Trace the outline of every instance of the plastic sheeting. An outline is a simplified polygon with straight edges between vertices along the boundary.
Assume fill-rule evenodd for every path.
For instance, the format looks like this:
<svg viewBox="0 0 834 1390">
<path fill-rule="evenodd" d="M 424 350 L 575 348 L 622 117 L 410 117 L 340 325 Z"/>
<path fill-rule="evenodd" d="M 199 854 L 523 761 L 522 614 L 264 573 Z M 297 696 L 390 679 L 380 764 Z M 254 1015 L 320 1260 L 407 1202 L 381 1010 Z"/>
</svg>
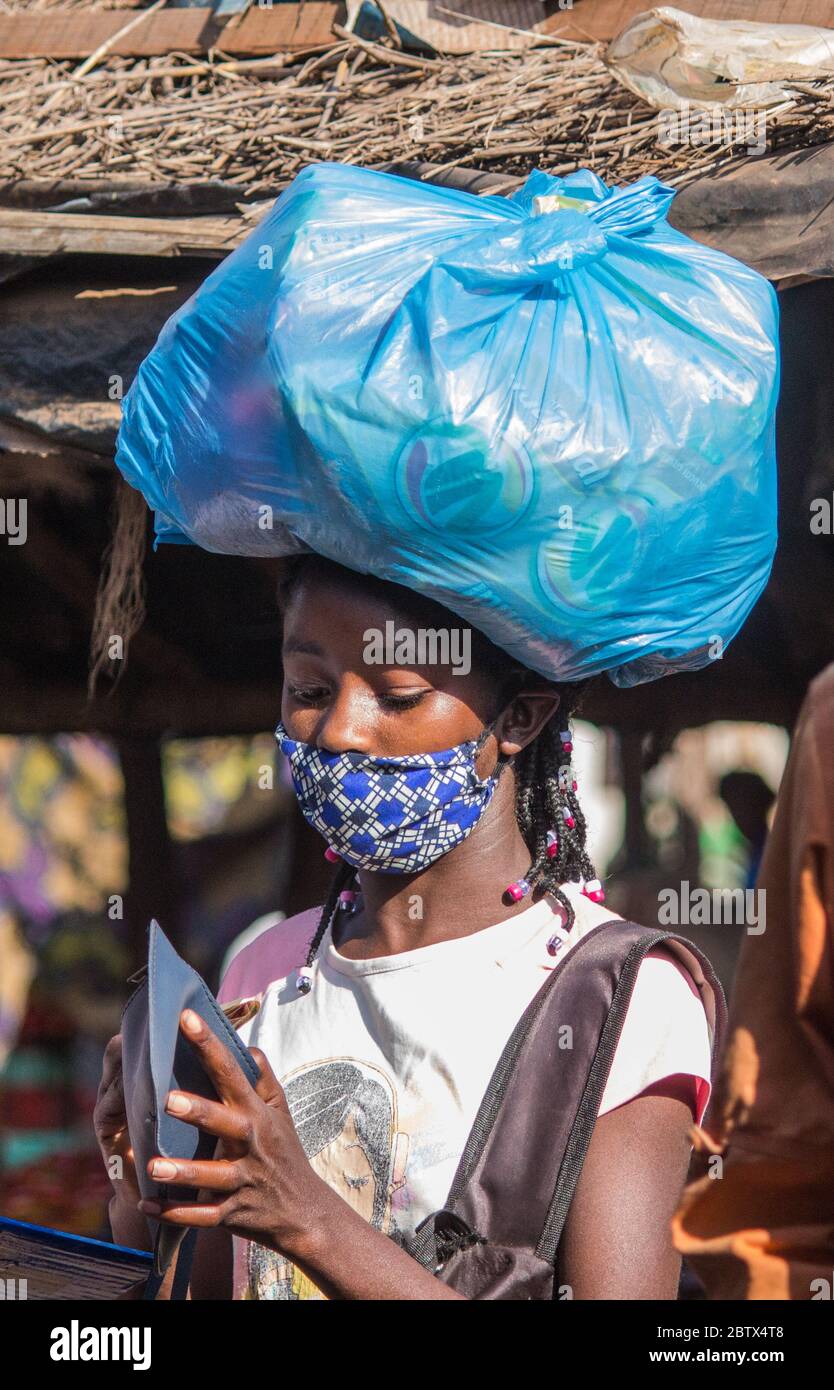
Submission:
<svg viewBox="0 0 834 1390">
<path fill-rule="evenodd" d="M 635 17 L 608 47 L 604 59 L 621 83 L 655 107 L 681 109 L 685 107 L 768 108 L 790 97 L 790 80 L 805 82 L 834 75 L 834 30 L 807 25 L 754 23 L 740 20 L 709 20 L 669 7 L 657 7 Z"/>
</svg>

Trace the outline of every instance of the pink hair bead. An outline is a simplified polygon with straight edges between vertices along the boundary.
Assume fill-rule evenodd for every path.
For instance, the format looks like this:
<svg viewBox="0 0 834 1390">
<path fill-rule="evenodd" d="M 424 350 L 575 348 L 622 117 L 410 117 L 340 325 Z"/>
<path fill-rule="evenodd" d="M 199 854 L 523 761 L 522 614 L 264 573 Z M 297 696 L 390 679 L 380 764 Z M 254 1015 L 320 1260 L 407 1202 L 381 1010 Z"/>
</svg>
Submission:
<svg viewBox="0 0 834 1390">
<path fill-rule="evenodd" d="M 340 862 L 341 856 L 328 845 L 324 853 L 324 859 L 330 863 L 336 863 Z"/>
<path fill-rule="evenodd" d="M 563 811 L 563 815 L 566 826 L 570 829 L 575 828 L 575 820 L 568 809 L 564 807 Z"/>
<path fill-rule="evenodd" d="M 554 831 L 548 829 L 547 834 L 547 857 L 552 858 L 558 854 L 558 837 Z"/>
<path fill-rule="evenodd" d="M 356 908 L 356 903 L 357 895 L 355 891 L 351 890 L 343 890 L 339 895 L 339 902 L 342 910 L 353 912 Z"/>
<path fill-rule="evenodd" d="M 581 892 L 592 901 L 599 904 L 605 901 L 605 893 L 601 883 L 598 879 L 594 879 L 587 882 Z"/>
<path fill-rule="evenodd" d="M 519 901 L 530 892 L 530 883 L 523 878 L 509 885 L 505 891 L 513 902 Z"/>
</svg>

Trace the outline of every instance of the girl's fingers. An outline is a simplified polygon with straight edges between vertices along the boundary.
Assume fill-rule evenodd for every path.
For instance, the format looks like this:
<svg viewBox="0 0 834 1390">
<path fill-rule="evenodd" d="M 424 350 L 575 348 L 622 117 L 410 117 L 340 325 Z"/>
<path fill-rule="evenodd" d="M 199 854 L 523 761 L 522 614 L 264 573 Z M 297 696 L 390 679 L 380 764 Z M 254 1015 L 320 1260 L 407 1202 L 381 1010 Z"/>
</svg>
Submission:
<svg viewBox="0 0 834 1390">
<path fill-rule="evenodd" d="M 209 1191 L 226 1192 L 235 1191 L 241 1184 L 241 1178 L 236 1163 L 223 1160 L 189 1160 L 171 1159 L 157 1156 L 148 1161 L 147 1169 L 149 1176 L 157 1181 L 172 1185 L 181 1185 Z"/>
<path fill-rule="evenodd" d="M 212 1080 L 221 1099 L 230 1102 L 242 1104 L 251 1099 L 253 1089 L 230 1050 L 207 1026 L 193 1010 L 187 1009 L 180 1014 L 180 1025 L 183 1033 L 197 1052 L 206 1071 Z"/>
<path fill-rule="evenodd" d="M 173 1091 L 168 1093 L 165 1106 L 167 1113 L 220 1138 L 245 1144 L 250 1134 L 250 1122 L 248 1114 L 236 1106 L 214 1101 L 187 1092 Z"/>
<path fill-rule="evenodd" d="M 154 1219 L 178 1226 L 205 1228 L 212 1228 L 221 1224 L 224 1210 L 222 1205 L 201 1202 L 187 1203 L 159 1203 L 143 1199 L 138 1205 L 143 1212 Z"/>
<path fill-rule="evenodd" d="M 266 1103 L 270 1103 L 278 1096 L 283 1094 L 282 1088 L 271 1067 L 266 1055 L 258 1047 L 251 1047 L 250 1051 L 258 1066 L 260 1073 L 255 1089 L 260 1098 Z"/>
</svg>

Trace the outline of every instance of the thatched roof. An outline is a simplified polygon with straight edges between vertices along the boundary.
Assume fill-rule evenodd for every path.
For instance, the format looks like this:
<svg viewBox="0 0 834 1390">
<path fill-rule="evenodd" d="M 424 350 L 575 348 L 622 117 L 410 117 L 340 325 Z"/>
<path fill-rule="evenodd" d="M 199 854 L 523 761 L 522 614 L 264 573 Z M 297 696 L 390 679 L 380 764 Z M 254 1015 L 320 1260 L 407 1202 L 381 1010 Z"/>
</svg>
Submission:
<svg viewBox="0 0 834 1390">
<path fill-rule="evenodd" d="M 329 160 L 379 167 L 394 161 L 419 160 L 444 168 L 479 168 L 518 179 L 536 165 L 555 174 L 590 166 L 608 181 L 627 182 L 648 171 L 679 187 L 729 159 L 745 157 L 748 138 L 741 129 L 731 146 L 660 143 L 659 113 L 621 86 L 603 63 L 604 45 L 541 38 L 523 52 L 491 52 L 431 57 L 402 51 L 390 41 L 372 43 L 342 31 L 324 51 L 279 54 L 265 59 L 229 59 L 219 50 L 200 58 L 175 54 L 151 58 L 106 58 L 79 79 L 76 64 L 42 59 L 0 61 L 3 139 L 0 143 L 0 194 L 18 179 L 60 186 L 72 180 L 102 189 L 115 182 L 157 186 L 218 182 L 248 197 L 273 195 L 310 161 Z M 802 85 L 794 97 L 767 115 L 770 151 L 802 148 L 834 138 L 834 80 Z"/>
</svg>

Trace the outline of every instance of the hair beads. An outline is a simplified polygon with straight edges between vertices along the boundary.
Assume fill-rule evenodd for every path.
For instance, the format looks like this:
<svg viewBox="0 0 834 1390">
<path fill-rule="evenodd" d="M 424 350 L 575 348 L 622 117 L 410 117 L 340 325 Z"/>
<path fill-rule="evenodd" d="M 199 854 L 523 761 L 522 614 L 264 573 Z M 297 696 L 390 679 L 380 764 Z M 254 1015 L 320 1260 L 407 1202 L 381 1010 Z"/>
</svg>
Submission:
<svg viewBox="0 0 834 1390">
<path fill-rule="evenodd" d="M 557 729 L 552 720 L 516 760 L 519 783 L 517 814 L 520 826 L 534 858 L 522 881 L 555 897 L 565 912 L 567 930 L 573 925 L 574 909 L 560 886 L 567 882 L 578 882 L 602 893 L 602 888 L 586 850 L 586 824 L 577 796 L 577 783 L 570 763 L 573 741 L 568 721 L 582 689 L 572 686 L 562 689 L 562 725 Z"/>
</svg>

